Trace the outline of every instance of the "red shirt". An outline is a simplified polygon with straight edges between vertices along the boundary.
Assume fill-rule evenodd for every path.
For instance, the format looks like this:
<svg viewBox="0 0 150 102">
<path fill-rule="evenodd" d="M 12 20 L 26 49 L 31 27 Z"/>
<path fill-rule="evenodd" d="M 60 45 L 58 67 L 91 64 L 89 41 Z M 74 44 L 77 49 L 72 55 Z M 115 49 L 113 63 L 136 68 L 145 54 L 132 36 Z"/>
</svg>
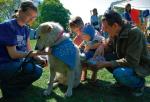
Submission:
<svg viewBox="0 0 150 102">
<path fill-rule="evenodd" d="M 82 35 L 78 35 L 74 38 L 73 42 L 78 46 L 83 42 L 83 40 L 81 36 Z"/>
</svg>

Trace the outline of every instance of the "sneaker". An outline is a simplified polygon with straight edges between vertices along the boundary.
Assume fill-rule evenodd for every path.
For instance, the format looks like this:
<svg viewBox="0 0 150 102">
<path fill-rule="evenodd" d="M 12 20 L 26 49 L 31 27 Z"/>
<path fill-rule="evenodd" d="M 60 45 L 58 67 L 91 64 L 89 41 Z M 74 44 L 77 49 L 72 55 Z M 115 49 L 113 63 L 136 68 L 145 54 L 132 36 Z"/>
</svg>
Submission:
<svg viewBox="0 0 150 102">
<path fill-rule="evenodd" d="M 133 96 L 139 97 L 143 95 L 144 93 L 145 86 L 142 86 L 144 87 L 134 89 L 132 93 Z"/>
</svg>

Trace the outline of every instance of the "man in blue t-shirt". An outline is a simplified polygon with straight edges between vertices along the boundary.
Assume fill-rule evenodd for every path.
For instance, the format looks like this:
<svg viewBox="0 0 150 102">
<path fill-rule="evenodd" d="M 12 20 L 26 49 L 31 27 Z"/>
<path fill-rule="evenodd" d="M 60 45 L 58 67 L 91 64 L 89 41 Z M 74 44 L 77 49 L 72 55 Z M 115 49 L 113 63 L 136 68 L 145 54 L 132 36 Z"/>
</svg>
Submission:
<svg viewBox="0 0 150 102">
<path fill-rule="evenodd" d="M 0 71 L 0 84 L 4 100 L 5 99 L 17 97 L 21 94 L 21 92 L 34 82 L 35 80 L 39 79 L 42 74 L 42 67 L 37 64 L 33 64 L 32 62 L 38 62 L 40 65 L 41 63 L 45 66 L 47 61 L 38 56 L 39 55 L 45 55 L 48 53 L 41 51 L 42 52 L 38 51 L 31 52 L 31 49 L 29 40 L 29 28 L 25 25 L 32 22 L 33 22 L 37 15 L 37 9 L 32 2 L 28 1 L 24 1 L 26 2 L 22 2 L 19 11 L 18 9 L 18 14 L 16 19 L 12 19 L 0 24 Z M 21 66 L 24 61 L 24 59 L 28 59 L 27 63 L 25 63 L 21 68 Z"/>
</svg>

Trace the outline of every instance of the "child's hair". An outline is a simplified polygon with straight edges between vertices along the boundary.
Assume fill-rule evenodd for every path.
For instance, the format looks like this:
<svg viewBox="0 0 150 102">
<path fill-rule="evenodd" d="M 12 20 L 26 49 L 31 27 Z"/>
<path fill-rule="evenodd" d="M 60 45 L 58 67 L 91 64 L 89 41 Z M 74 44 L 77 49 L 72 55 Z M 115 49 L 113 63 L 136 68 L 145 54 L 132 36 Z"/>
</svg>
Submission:
<svg viewBox="0 0 150 102">
<path fill-rule="evenodd" d="M 78 16 L 77 16 L 73 18 L 69 21 L 69 26 L 71 29 L 78 28 L 82 28 L 84 25 L 82 18 Z"/>
</svg>

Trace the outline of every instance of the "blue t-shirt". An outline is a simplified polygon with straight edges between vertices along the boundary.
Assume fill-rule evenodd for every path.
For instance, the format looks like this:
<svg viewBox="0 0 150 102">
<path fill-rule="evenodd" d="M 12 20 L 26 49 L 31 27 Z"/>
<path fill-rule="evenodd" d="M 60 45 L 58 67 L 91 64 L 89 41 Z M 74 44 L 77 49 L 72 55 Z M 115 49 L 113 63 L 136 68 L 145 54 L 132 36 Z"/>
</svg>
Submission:
<svg viewBox="0 0 150 102">
<path fill-rule="evenodd" d="M 100 28 L 100 21 L 97 15 L 92 15 L 91 18 L 91 23 L 94 27 L 95 28 Z"/>
<path fill-rule="evenodd" d="M 27 51 L 27 40 L 29 36 L 29 29 L 26 25 L 21 27 L 17 22 L 16 19 L 12 19 L 12 20 L 7 21 L 3 23 L 0 23 L 0 63 L 3 63 L 8 62 L 13 60 L 16 61 L 20 59 L 11 59 L 7 51 L 6 46 L 16 46 L 17 51 L 23 51 L 23 52 Z"/>
<path fill-rule="evenodd" d="M 130 21 L 132 20 L 130 14 L 128 12 L 124 12 L 124 16 L 125 20 Z"/>
</svg>

